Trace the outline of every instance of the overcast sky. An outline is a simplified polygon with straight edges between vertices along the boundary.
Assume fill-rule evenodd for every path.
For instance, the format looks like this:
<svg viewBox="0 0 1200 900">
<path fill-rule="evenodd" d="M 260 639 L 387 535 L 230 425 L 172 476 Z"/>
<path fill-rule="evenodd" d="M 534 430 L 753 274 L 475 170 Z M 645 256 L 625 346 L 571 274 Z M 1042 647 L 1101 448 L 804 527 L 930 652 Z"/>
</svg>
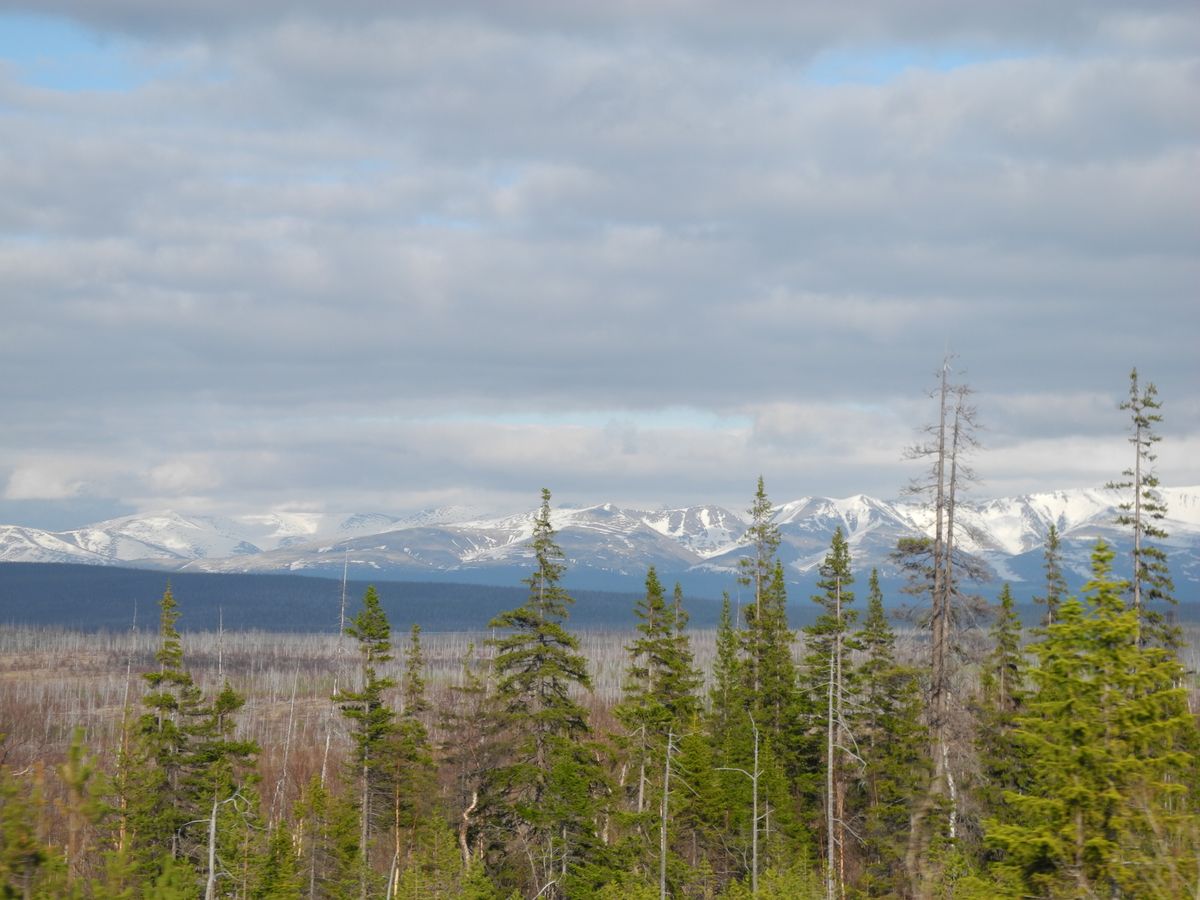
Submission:
<svg viewBox="0 0 1200 900">
<path fill-rule="evenodd" d="M 811 494 L 896 496 L 914 471 L 902 452 L 935 412 L 927 394 L 945 351 L 956 352 L 983 422 L 979 496 L 1104 484 L 1130 462 L 1119 403 L 1135 364 L 1164 400 L 1158 473 L 1166 485 L 1200 484 L 1200 6 L 1185 2 L 878 0 L 842 5 L 784 2 L 287 2 L 272 0 L 0 0 L 0 520 L 62 529 L 126 511 L 402 510 L 461 503 L 508 511 L 535 506 L 543 484 L 563 503 L 747 505 L 760 472 L 777 502 Z"/>
</svg>

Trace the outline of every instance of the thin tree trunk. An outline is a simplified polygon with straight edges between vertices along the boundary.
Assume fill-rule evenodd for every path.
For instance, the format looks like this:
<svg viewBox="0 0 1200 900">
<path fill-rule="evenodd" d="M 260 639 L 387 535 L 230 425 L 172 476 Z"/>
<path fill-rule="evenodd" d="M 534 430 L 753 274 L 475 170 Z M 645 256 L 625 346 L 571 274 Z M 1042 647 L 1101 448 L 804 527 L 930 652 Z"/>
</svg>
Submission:
<svg viewBox="0 0 1200 900">
<path fill-rule="evenodd" d="M 660 900 L 666 900 L 667 894 L 666 872 L 667 868 L 667 831 L 669 816 L 669 797 L 671 766 L 671 753 L 673 737 L 673 730 L 669 730 L 664 771 L 664 778 L 661 809 L 660 834 L 660 869 L 659 873 L 660 889 Z"/>
<path fill-rule="evenodd" d="M 210 816 L 208 834 L 207 857 L 207 872 L 205 896 L 205 900 L 214 900 L 216 893 L 216 853 L 217 831 L 217 817 L 219 802 L 218 797 L 214 795 Z"/>
<path fill-rule="evenodd" d="M 459 843 L 463 859 L 464 870 L 470 864 L 471 858 L 468 841 L 468 833 L 471 820 L 470 815 L 476 808 L 478 804 L 478 792 L 473 790 L 470 804 L 463 810 L 459 827 Z"/>
</svg>

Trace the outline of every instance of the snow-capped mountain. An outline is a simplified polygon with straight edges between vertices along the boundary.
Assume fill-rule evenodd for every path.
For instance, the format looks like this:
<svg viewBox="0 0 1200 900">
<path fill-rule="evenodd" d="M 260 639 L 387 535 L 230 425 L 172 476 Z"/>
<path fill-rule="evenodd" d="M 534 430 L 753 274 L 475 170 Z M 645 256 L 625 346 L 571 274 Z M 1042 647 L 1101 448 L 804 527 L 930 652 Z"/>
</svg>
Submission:
<svg viewBox="0 0 1200 900">
<path fill-rule="evenodd" d="M 227 572 L 291 572 L 340 575 L 345 567 L 359 576 L 419 580 L 442 579 L 513 584 L 530 565 L 534 511 L 492 517 L 467 507 L 449 507 L 406 516 L 367 512 L 344 516 L 311 512 L 282 512 L 226 518 L 166 512 L 128 516 L 65 532 L 52 533 L 19 526 L 0 526 L 0 561 L 84 563 Z M 748 523 L 745 515 L 714 505 L 647 511 L 604 504 L 581 508 L 554 508 L 552 521 L 576 582 L 635 588 L 651 564 L 668 580 L 730 584 L 745 550 L 743 540 Z M 1035 583 L 1041 576 L 1042 548 L 1051 524 L 1062 536 L 1067 568 L 1085 575 L 1092 543 L 1100 536 L 1122 548 L 1129 543 L 1128 530 L 1115 524 L 1121 492 L 1092 488 L 960 503 L 956 510 L 960 546 L 984 560 L 1002 579 Z M 781 536 L 780 556 L 792 580 L 809 581 L 823 558 L 835 527 L 844 530 L 858 571 L 878 566 L 884 575 L 895 574 L 888 557 L 900 537 L 931 532 L 930 508 L 911 501 L 888 502 L 857 494 L 847 498 L 806 497 L 779 505 L 773 517 Z M 1162 489 L 1169 514 L 1162 524 L 1170 535 L 1166 543 L 1177 580 L 1200 585 L 1200 487 Z"/>
</svg>

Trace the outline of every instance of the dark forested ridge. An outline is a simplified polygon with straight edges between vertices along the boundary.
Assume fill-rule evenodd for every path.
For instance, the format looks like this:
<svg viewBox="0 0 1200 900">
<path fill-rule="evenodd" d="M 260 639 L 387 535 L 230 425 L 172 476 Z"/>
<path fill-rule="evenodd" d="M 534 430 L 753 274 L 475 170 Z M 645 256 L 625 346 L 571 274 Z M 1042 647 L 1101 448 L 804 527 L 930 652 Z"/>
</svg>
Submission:
<svg viewBox="0 0 1200 900">
<path fill-rule="evenodd" d="M 187 573 L 67 564 L 0 563 L 0 623 L 61 626 L 89 630 L 122 630 L 130 627 L 137 604 L 139 621 L 156 615 L 146 598 L 158 597 L 169 582 L 184 611 L 179 622 L 180 630 L 253 629 L 272 631 L 336 631 L 342 590 L 341 580 L 305 576 Z M 384 610 L 393 621 L 419 624 L 424 630 L 482 630 L 493 616 L 518 602 L 523 595 L 521 587 L 435 582 L 376 582 L 376 587 Z M 582 590 L 573 592 L 577 600 L 573 622 L 585 628 L 621 628 L 629 625 L 634 594 Z M 696 599 L 696 623 L 702 627 L 715 627 L 720 603 Z M 368 582 L 350 580 L 345 588 L 350 598 L 361 597 Z"/>
<path fill-rule="evenodd" d="M 117 631 L 131 627 L 136 605 L 140 621 L 153 613 L 146 598 L 158 597 L 169 582 L 184 609 L 178 628 L 184 631 L 208 631 L 223 628 L 291 632 L 328 632 L 336 629 L 342 586 L 341 580 L 297 575 L 178 573 L 117 567 L 38 563 L 0 563 L 0 623 Z M 524 594 L 521 587 L 451 582 L 375 581 L 382 605 L 391 621 L 418 624 L 426 631 L 470 631 L 483 629 L 495 614 L 516 604 Z M 576 601 L 571 620 L 576 628 L 618 630 L 633 627 L 632 607 L 637 594 L 571 589 Z M 716 628 L 720 614 L 720 600 L 689 594 L 689 611 L 693 628 Z M 810 591 L 792 586 L 787 618 L 794 628 L 811 622 L 817 613 L 805 599 Z M 904 622 L 901 608 L 908 599 L 884 581 L 891 617 Z M 1200 603 L 1180 602 L 1176 613 L 1180 622 L 1200 622 Z M 1042 613 L 1036 603 L 1018 603 L 1017 613 L 1026 624 L 1035 624 Z M 350 579 L 346 588 L 349 598 L 361 597 L 369 582 Z"/>
</svg>

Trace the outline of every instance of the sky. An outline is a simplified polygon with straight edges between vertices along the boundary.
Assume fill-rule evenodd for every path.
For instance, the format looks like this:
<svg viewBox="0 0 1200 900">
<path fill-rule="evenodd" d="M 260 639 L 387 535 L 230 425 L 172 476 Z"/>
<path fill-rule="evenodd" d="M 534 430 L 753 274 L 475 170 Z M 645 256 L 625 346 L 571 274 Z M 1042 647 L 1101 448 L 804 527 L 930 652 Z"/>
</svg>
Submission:
<svg viewBox="0 0 1200 900">
<path fill-rule="evenodd" d="M 563 504 L 748 506 L 759 474 L 777 502 L 810 495 L 895 497 L 918 471 L 904 455 L 936 413 L 928 392 L 947 352 L 978 408 L 977 497 L 1103 485 L 1133 461 L 1121 401 L 1134 365 L 1163 400 L 1157 473 L 1165 485 L 1200 485 L 1200 10 L 1187 2 L 872 0 L 854 3 L 515 0 L 467 2 L 151 0 L 0 0 L 0 521 L 61 530 L 127 512 L 404 511 L 455 504 L 507 512 L 536 506 L 543 485 Z"/>
</svg>

